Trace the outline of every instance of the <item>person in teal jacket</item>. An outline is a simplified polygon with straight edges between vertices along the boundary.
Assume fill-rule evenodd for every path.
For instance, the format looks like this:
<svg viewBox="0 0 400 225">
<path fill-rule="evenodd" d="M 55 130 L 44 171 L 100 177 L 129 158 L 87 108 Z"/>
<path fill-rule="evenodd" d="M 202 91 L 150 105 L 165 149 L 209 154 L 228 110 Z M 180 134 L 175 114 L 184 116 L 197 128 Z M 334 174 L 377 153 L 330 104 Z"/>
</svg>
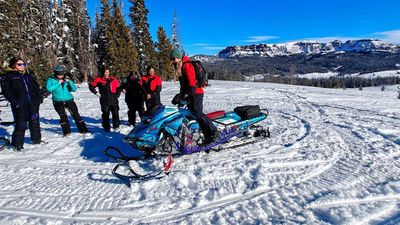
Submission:
<svg viewBox="0 0 400 225">
<path fill-rule="evenodd" d="M 46 90 L 52 94 L 53 105 L 56 111 L 60 117 L 60 123 L 64 136 L 67 136 L 72 133 L 66 112 L 66 108 L 68 110 L 75 121 L 76 124 L 80 133 L 89 133 L 85 123 L 79 114 L 77 106 L 71 93 L 76 91 L 77 89 L 73 81 L 69 77 L 65 75 L 65 69 L 62 65 L 57 65 L 54 69 L 54 74 L 52 74 L 46 82 Z"/>
</svg>

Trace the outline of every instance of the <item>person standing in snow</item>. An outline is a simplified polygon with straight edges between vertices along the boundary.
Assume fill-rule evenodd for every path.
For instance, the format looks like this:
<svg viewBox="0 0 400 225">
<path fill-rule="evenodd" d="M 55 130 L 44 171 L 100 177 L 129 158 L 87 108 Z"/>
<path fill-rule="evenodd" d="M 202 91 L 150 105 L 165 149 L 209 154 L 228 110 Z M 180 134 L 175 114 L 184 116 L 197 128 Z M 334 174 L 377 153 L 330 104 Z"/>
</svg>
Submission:
<svg viewBox="0 0 400 225">
<path fill-rule="evenodd" d="M 180 86 L 180 96 L 188 101 L 188 108 L 192 113 L 195 117 L 205 137 L 204 142 L 205 145 L 209 144 L 215 141 L 218 137 L 219 133 L 214 125 L 211 120 L 207 118 L 203 111 L 203 103 L 204 91 L 202 87 L 197 87 L 196 82 L 196 75 L 195 70 L 191 62 L 190 58 L 185 55 L 180 49 L 174 48 L 170 54 L 170 58 L 179 76 Z"/>
<path fill-rule="evenodd" d="M 146 110 L 145 115 L 151 117 L 159 108 L 162 104 L 161 103 L 160 93 L 162 89 L 162 82 L 161 78 L 154 73 L 154 68 L 150 65 L 148 65 L 146 69 L 146 74 L 141 77 L 140 83 L 142 87 L 143 93 L 143 97 L 145 101 L 146 105 Z"/>
<path fill-rule="evenodd" d="M 110 112 L 112 116 L 113 129 L 118 130 L 120 125 L 118 97 L 119 98 L 121 92 L 119 80 L 112 76 L 110 76 L 110 70 L 106 68 L 101 71 L 102 76 L 96 78 L 89 84 L 89 88 L 91 92 L 95 94 L 100 98 L 100 102 L 102 114 L 102 125 L 106 132 L 110 132 Z M 95 89 L 98 88 L 98 91 Z"/>
<path fill-rule="evenodd" d="M 73 81 L 69 77 L 65 75 L 65 69 L 62 65 L 58 65 L 53 70 L 54 74 L 52 74 L 46 82 L 46 91 L 52 95 L 53 104 L 54 108 L 60 117 L 60 123 L 64 136 L 67 136 L 72 133 L 66 112 L 66 108 L 68 110 L 75 121 L 76 124 L 80 133 L 89 133 L 85 123 L 79 114 L 77 106 L 71 93 L 76 91 L 77 89 Z"/>
<path fill-rule="evenodd" d="M 33 144 L 41 144 L 41 134 L 39 118 L 39 107 L 43 100 L 40 87 L 35 78 L 26 68 L 26 63 L 21 58 L 15 57 L 10 60 L 9 66 L 1 80 L 2 92 L 5 98 L 10 102 L 15 124 L 15 127 L 12 136 L 11 146 L 15 150 L 19 151 L 23 148 L 25 132 L 29 123 L 30 137 Z"/>
<path fill-rule="evenodd" d="M 128 121 L 130 125 L 135 126 L 136 124 L 136 112 L 138 112 L 140 118 L 142 118 L 144 113 L 144 103 L 140 84 L 140 80 L 138 76 L 133 73 L 135 72 L 131 71 L 128 76 L 123 79 L 121 86 L 122 91 L 125 93 L 125 101 L 128 107 Z"/>
</svg>

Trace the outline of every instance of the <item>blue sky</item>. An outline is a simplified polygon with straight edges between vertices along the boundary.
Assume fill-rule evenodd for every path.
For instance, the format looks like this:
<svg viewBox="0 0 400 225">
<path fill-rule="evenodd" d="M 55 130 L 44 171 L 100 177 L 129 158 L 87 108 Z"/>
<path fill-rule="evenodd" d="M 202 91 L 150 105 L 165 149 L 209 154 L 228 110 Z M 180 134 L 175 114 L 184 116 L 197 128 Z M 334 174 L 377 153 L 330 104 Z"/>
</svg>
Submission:
<svg viewBox="0 0 400 225">
<path fill-rule="evenodd" d="M 215 54 L 227 46 L 263 43 L 280 43 L 301 40 L 317 40 L 325 42 L 337 39 L 342 40 L 366 38 L 376 38 L 395 43 L 400 43 L 400 0 L 337 0 L 333 1 L 323 0 L 201 0 L 197 1 L 183 0 L 146 0 L 146 6 L 149 11 L 148 18 L 150 25 L 150 31 L 154 40 L 156 40 L 156 30 L 161 24 L 170 36 L 174 10 L 176 10 L 178 18 L 178 26 L 181 42 L 187 54 Z M 89 14 L 94 22 L 94 15 L 96 10 L 100 10 L 100 0 L 87 0 Z M 123 12 L 129 24 L 129 9 L 131 5 L 128 0 L 121 0 L 124 7 Z"/>
</svg>

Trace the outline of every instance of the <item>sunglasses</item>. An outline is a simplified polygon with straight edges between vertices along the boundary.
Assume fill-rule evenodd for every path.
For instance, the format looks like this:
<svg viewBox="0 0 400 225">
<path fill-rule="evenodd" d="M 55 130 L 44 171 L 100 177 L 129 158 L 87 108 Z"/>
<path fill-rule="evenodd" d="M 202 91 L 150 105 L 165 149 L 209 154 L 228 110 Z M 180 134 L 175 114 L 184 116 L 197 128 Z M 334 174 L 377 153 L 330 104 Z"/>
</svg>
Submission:
<svg viewBox="0 0 400 225">
<path fill-rule="evenodd" d="M 26 64 L 24 63 L 18 63 L 15 65 L 20 66 L 24 66 L 25 68 Z"/>
</svg>

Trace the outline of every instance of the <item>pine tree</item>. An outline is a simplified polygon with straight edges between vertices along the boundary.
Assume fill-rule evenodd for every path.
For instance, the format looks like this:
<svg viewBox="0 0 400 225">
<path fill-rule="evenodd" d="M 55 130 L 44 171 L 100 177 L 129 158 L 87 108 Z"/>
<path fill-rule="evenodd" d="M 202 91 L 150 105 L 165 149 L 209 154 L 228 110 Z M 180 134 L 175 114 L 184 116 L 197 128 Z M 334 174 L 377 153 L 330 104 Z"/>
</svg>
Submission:
<svg viewBox="0 0 400 225">
<path fill-rule="evenodd" d="M 118 0 L 113 0 L 112 11 L 113 9 L 110 28 L 112 36 L 107 49 L 110 59 L 110 63 L 112 67 L 112 72 L 118 77 L 124 76 L 131 72 L 138 73 L 138 68 L 136 64 L 137 53 L 133 42 L 129 27 L 128 28 L 126 24 L 121 12 L 121 6 L 118 6 Z"/>
<path fill-rule="evenodd" d="M 107 67 L 107 68 L 111 66 L 110 61 L 110 57 L 108 51 L 109 47 L 109 43 L 111 43 L 112 34 L 110 30 L 111 23 L 111 9 L 108 0 L 101 0 L 102 6 L 100 15 L 96 14 L 96 26 L 94 42 L 95 42 L 95 51 L 97 58 L 97 66 L 99 71 L 103 67 Z"/>
<path fill-rule="evenodd" d="M 87 51 L 88 47 L 86 44 L 86 49 L 83 48 L 83 44 L 86 43 L 88 38 L 89 24 L 86 17 L 87 15 L 85 9 L 86 1 L 63 0 L 61 4 L 62 18 L 64 18 L 62 39 L 63 39 L 61 50 L 59 57 L 60 61 L 64 64 L 74 77 L 75 79 L 80 80 L 84 77 L 83 72 L 87 72 L 82 69 L 83 62 L 80 61 L 84 58 L 84 52 Z"/>
<path fill-rule="evenodd" d="M 106 45 L 105 37 L 104 26 L 105 28 L 104 21 L 101 17 L 101 15 L 97 12 L 96 11 L 95 18 L 96 22 L 96 26 L 92 34 L 92 45 L 94 46 L 94 50 L 96 57 L 96 61 L 97 69 L 99 69 L 99 67 L 105 63 L 106 55 L 105 43 Z M 97 74 L 97 72 L 94 73 Z"/>
<path fill-rule="evenodd" d="M 21 32 L 24 45 L 20 52 L 23 57 L 29 64 L 28 69 L 34 72 L 39 82 L 42 83 L 47 79 L 48 75 L 51 71 L 51 66 L 55 59 L 54 55 L 52 54 L 51 43 L 49 39 L 51 33 L 50 26 L 51 21 L 50 18 L 50 9 L 51 3 L 50 1 L 36 0 L 30 0 L 28 1 L 24 1 L 23 10 L 23 14 L 24 28 Z"/>
<path fill-rule="evenodd" d="M 172 46 L 173 48 L 177 48 L 181 50 L 183 50 L 183 49 L 180 43 L 180 38 L 178 30 L 178 25 L 177 14 L 175 10 L 174 13 L 174 18 L 172 28 Z"/>
<path fill-rule="evenodd" d="M 78 75 L 79 81 L 91 65 L 86 60 L 94 57 L 90 57 L 89 32 L 89 22 L 86 7 L 86 1 L 62 0 L 12 0 L 8 1 L 0 1 L 0 29 L 4 32 L 0 36 L 0 59 L 2 63 L 6 60 L 13 56 L 21 56 L 28 64 L 28 69 L 35 72 L 39 81 L 42 82 L 46 79 L 54 66 L 59 62 L 64 64 Z"/>
<path fill-rule="evenodd" d="M 53 64 L 57 64 L 58 63 L 58 59 L 57 57 L 59 54 L 62 43 L 62 41 L 61 34 L 62 36 L 62 31 L 61 26 L 62 28 L 63 21 L 60 17 L 60 12 L 58 2 L 58 0 L 53 0 L 50 4 L 50 30 L 51 36 L 48 37 L 49 41 L 51 42 L 51 46 L 52 54 L 55 58 Z"/>
<path fill-rule="evenodd" d="M 91 58 L 90 39 L 90 26 L 88 13 L 86 7 L 86 0 L 76 2 L 72 0 L 64 0 L 64 3 L 68 3 L 72 12 L 71 11 L 72 18 L 68 18 L 67 25 L 70 29 L 70 34 L 74 37 L 70 39 L 72 55 L 71 61 L 73 67 L 72 71 L 71 71 L 77 80 L 87 80 L 87 75 L 92 65 Z"/>
<path fill-rule="evenodd" d="M 78 54 L 80 55 L 80 64 L 79 68 L 81 72 L 83 81 L 88 81 L 88 76 L 92 74 L 92 69 L 95 65 L 95 56 L 92 44 L 91 43 L 91 35 L 92 29 L 91 31 L 90 21 L 87 8 L 86 7 L 86 1 L 83 1 L 82 5 L 84 10 L 81 17 L 79 21 L 78 32 L 79 36 L 77 44 L 77 47 L 79 50 Z"/>
<path fill-rule="evenodd" d="M 172 50 L 172 46 L 170 41 L 167 37 L 166 33 L 163 27 L 159 26 L 157 31 L 157 35 L 158 41 L 156 44 L 156 47 L 158 51 L 158 60 L 157 69 L 159 73 L 159 74 L 163 80 L 170 80 L 174 78 L 174 70 L 170 61 L 169 55 Z"/>
<path fill-rule="evenodd" d="M 47 72 L 50 68 L 48 61 L 52 58 L 50 42 L 48 40 L 48 36 L 50 36 L 50 31 L 49 27 L 50 21 L 50 12 L 48 7 L 49 1 L 37 0 L 31 0 L 23 1 L 13 0 L 11 1 L 0 1 L 0 27 L 3 31 L 3 34 L 0 38 L 0 59 L 3 65 L 10 58 L 14 56 L 22 57 L 28 64 L 28 69 L 32 72 L 36 72 L 37 77 L 40 82 L 44 81 Z"/>
<path fill-rule="evenodd" d="M 19 0 L 9 0 L 5 1 L 0 1 L 0 28 L 1 32 L 0 39 L 0 66 L 6 65 L 8 60 L 12 57 L 17 55 L 21 47 L 22 37 L 21 31 L 23 28 L 23 14 L 22 10 L 17 10 L 22 6 L 23 2 Z"/>
<path fill-rule="evenodd" d="M 149 32 L 149 26 L 147 18 L 148 11 L 145 5 L 144 0 L 128 0 L 134 5 L 130 9 L 130 16 L 133 23 L 133 33 L 135 44 L 138 54 L 138 60 L 137 64 L 141 73 L 145 72 L 146 65 L 150 64 L 156 65 L 156 58 L 157 58 L 153 42 L 151 36 Z"/>
</svg>

